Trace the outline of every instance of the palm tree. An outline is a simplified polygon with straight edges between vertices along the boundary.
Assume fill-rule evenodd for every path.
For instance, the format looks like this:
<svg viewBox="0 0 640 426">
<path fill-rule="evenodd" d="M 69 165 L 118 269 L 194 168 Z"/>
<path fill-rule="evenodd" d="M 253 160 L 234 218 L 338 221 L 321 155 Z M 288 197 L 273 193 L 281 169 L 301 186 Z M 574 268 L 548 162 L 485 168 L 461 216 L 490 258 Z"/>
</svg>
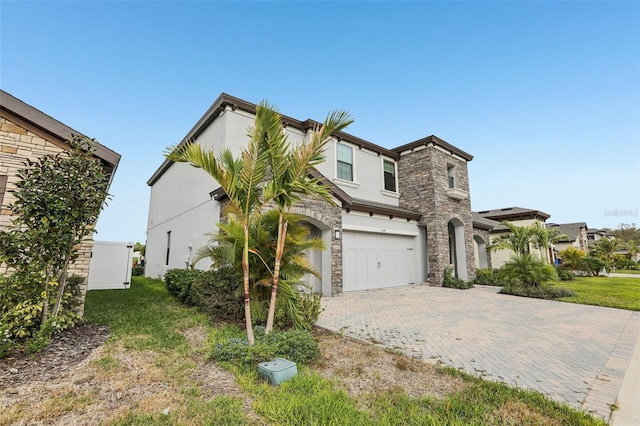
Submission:
<svg viewBox="0 0 640 426">
<path fill-rule="evenodd" d="M 558 233 L 557 229 L 549 228 L 545 228 L 538 222 L 536 222 L 530 226 L 532 234 L 532 240 L 535 247 L 544 253 L 544 259 L 550 264 L 550 260 L 549 251 L 552 245 L 563 238 L 566 238 L 566 235 Z"/>
<path fill-rule="evenodd" d="M 192 141 L 176 147 L 169 147 L 164 155 L 170 160 L 178 162 L 186 162 L 195 167 L 201 168 L 215 179 L 228 196 L 229 202 L 225 207 L 228 214 L 234 214 L 242 224 L 243 230 L 243 246 L 242 263 L 245 318 L 248 341 L 252 346 L 255 342 L 252 326 L 250 304 L 249 269 L 249 225 L 253 217 L 260 214 L 260 210 L 266 200 L 262 196 L 262 187 L 267 174 L 267 162 L 268 156 L 264 149 L 264 139 L 269 139 L 272 135 L 273 130 L 281 126 L 281 118 L 279 114 L 262 104 L 256 108 L 256 114 L 253 129 L 248 130 L 250 139 L 247 149 L 242 149 L 240 159 L 235 159 L 229 149 L 225 149 L 218 158 L 212 150 L 208 150 Z"/>
<path fill-rule="evenodd" d="M 509 222 L 502 222 L 502 224 L 508 228 L 510 232 L 508 233 L 499 235 L 494 241 L 490 248 L 492 252 L 500 250 L 508 250 L 513 252 L 516 257 L 520 257 L 529 252 L 530 245 L 533 243 L 533 233 L 531 227 L 523 227 L 514 225 Z"/>
<path fill-rule="evenodd" d="M 280 274 L 282 279 L 279 286 L 280 296 L 284 296 L 284 305 L 289 316 L 297 328 L 305 328 L 307 324 L 302 324 L 298 293 L 300 278 L 307 274 L 320 275 L 308 261 L 304 252 L 324 248 L 322 239 L 318 237 L 311 237 L 309 228 L 303 222 L 303 216 L 286 213 L 285 219 L 288 224 L 287 240 L 282 254 Z M 252 219 L 249 230 L 250 247 L 255 256 L 251 256 L 249 262 L 252 303 L 269 303 L 269 295 L 266 290 L 271 287 L 273 271 L 271 267 L 274 263 L 279 219 L 279 212 L 274 209 Z M 233 214 L 226 222 L 218 224 L 218 232 L 213 234 L 209 244 L 197 250 L 193 265 L 205 258 L 212 258 L 214 267 L 231 266 L 240 270 L 243 247 L 243 226 Z"/>
<path fill-rule="evenodd" d="M 593 252 L 595 256 L 603 260 L 607 265 L 607 269 L 611 271 L 614 265 L 616 252 L 620 248 L 620 244 L 618 239 L 614 238 L 611 239 L 607 238 L 602 238 L 596 242 L 594 247 Z"/>
<path fill-rule="evenodd" d="M 344 129 L 353 122 L 348 113 L 341 111 L 336 111 L 329 114 L 322 125 L 316 127 L 307 141 L 290 149 L 284 129 L 281 125 L 276 128 L 270 129 L 269 135 L 263 139 L 263 151 L 267 153 L 268 160 L 271 177 L 264 190 L 265 198 L 272 199 L 279 213 L 276 253 L 272 278 L 271 291 L 271 297 L 265 331 L 266 335 L 272 331 L 279 283 L 281 263 L 287 234 L 288 225 L 285 213 L 294 205 L 306 197 L 323 199 L 333 205 L 332 197 L 328 189 L 318 178 L 311 175 L 312 168 L 324 161 L 324 152 L 331 135 Z"/>
<path fill-rule="evenodd" d="M 515 256 L 509 261 L 503 265 L 499 272 L 500 276 L 508 283 L 513 283 L 525 286 L 533 286 L 538 287 L 552 281 L 557 281 L 558 277 L 554 267 L 541 261 L 535 256 L 529 253 L 519 256 Z"/>
<path fill-rule="evenodd" d="M 566 249 L 560 252 L 559 255 L 562 259 L 567 268 L 575 270 L 579 269 L 579 262 L 588 255 L 585 251 L 572 246 L 571 246 Z"/>
</svg>

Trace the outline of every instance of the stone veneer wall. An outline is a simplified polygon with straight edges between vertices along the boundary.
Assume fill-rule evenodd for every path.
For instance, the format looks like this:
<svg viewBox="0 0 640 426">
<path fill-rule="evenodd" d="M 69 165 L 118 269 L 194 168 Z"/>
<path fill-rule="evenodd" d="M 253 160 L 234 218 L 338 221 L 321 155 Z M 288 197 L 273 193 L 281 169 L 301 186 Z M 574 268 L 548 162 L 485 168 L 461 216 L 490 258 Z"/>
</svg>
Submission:
<svg viewBox="0 0 640 426">
<path fill-rule="evenodd" d="M 343 270 L 342 247 L 342 239 L 336 239 L 334 230 L 338 229 L 342 235 L 342 209 L 338 206 L 332 206 L 324 200 L 305 198 L 302 202 L 295 206 L 291 211 L 311 219 L 311 223 L 323 231 L 330 231 L 331 245 L 325 248 L 331 250 L 331 295 L 336 296 L 342 294 L 343 290 Z"/>
<path fill-rule="evenodd" d="M 331 249 L 331 280 L 332 296 L 336 296 L 342 294 L 343 290 L 342 253 L 342 240 L 335 238 L 334 228 L 342 231 L 342 222 L 341 207 L 331 205 L 323 200 L 309 198 L 305 198 L 291 209 L 290 212 L 304 216 L 309 219 L 309 222 L 323 231 L 329 230 L 331 235 L 331 246 L 324 249 Z M 221 202 L 220 215 L 220 221 L 225 222 L 227 218 L 224 206 L 228 201 L 225 200 Z M 275 207 L 273 203 L 269 203 L 263 208 L 267 210 Z"/>
<path fill-rule="evenodd" d="M 398 180 L 400 191 L 400 206 L 424 214 L 419 225 L 426 226 L 429 269 L 429 279 L 432 285 L 441 285 L 443 281 L 445 268 L 449 266 L 448 222 L 456 217 L 464 226 L 467 273 L 469 281 L 475 278 L 475 266 L 473 244 L 473 234 L 471 210 L 469 197 L 463 200 L 456 200 L 449 197 L 446 192 L 448 188 L 448 166 L 455 166 L 457 187 L 469 192 L 468 170 L 466 162 L 444 152 L 433 146 L 427 146 L 402 155 L 398 161 Z"/>
<path fill-rule="evenodd" d="M 45 139 L 3 117 L 0 120 L 0 175 L 8 175 L 7 187 L 0 211 L 0 228 L 8 226 L 11 222 L 11 211 L 8 206 L 16 200 L 11 192 L 17 180 L 16 173 L 24 167 L 24 160 L 29 159 L 34 160 L 48 154 L 57 154 L 65 149 L 60 146 Z M 90 256 L 93 245 L 92 237 L 83 242 L 78 259 L 69 267 L 69 276 L 76 275 L 88 277 Z M 86 293 L 86 278 L 84 283 L 81 287 L 81 303 L 78 310 L 81 315 L 84 311 L 84 297 Z M 0 273 L 6 273 L 7 269 L 5 265 L 0 265 Z"/>
</svg>

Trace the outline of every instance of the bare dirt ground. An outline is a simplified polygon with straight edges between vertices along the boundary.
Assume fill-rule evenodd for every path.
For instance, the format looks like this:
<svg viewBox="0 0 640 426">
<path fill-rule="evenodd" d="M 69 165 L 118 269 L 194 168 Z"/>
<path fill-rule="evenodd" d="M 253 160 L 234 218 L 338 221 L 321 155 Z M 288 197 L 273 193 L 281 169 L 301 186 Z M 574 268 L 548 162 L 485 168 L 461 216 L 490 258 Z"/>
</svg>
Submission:
<svg viewBox="0 0 640 426">
<path fill-rule="evenodd" d="M 162 365 L 162 354 L 152 351 L 130 350 L 118 345 L 104 345 L 109 333 L 107 328 L 84 324 L 56 336 L 46 351 L 34 356 L 24 352 L 0 360 L 0 425 L 84 425 L 107 424 L 124 416 L 129 411 L 144 407 L 144 412 L 160 412 L 178 404 L 185 397 L 174 381 L 167 379 L 167 371 L 171 366 Z M 312 369 L 334 380 L 352 395 L 402 388 L 411 396 L 442 396 L 463 387 L 463 382 L 438 371 L 433 365 L 392 353 L 371 345 L 319 330 L 317 335 L 321 348 L 321 356 Z M 210 399 L 222 395 L 239 397 L 242 401 L 249 420 L 255 424 L 263 423 L 252 410 L 252 400 L 239 387 L 231 373 L 206 360 L 197 348 L 202 347 L 206 338 L 205 329 L 196 328 L 185 331 L 185 337 L 194 349 L 193 356 L 184 362 L 192 363 L 193 367 L 190 377 L 197 385 L 202 398 Z"/>
</svg>

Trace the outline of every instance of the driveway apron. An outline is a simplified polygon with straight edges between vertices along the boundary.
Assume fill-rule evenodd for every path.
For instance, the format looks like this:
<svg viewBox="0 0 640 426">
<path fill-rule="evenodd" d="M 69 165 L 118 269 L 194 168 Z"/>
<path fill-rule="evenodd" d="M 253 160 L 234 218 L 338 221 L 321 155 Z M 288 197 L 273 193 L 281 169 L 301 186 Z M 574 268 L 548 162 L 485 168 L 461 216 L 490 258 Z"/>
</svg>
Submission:
<svg viewBox="0 0 640 426">
<path fill-rule="evenodd" d="M 497 294 L 498 287 L 477 286 L 469 291 L 425 286 L 410 286 L 396 288 L 346 293 L 338 297 L 323 299 L 323 311 L 316 325 L 359 339 L 367 341 L 436 363 L 440 362 L 484 378 L 538 391 L 554 399 L 608 420 L 611 412 L 609 404 L 614 404 L 640 332 L 640 313 L 624 310 L 526 298 Z"/>
</svg>

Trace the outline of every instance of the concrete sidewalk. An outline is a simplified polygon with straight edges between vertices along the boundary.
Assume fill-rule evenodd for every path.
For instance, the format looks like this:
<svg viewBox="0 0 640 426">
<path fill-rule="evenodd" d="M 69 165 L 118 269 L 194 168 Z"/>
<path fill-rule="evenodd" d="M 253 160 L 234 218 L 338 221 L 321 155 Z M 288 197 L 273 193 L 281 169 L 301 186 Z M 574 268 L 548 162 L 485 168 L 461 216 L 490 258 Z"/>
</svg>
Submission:
<svg viewBox="0 0 640 426">
<path fill-rule="evenodd" d="M 573 407 L 585 410 L 608 421 L 614 404 L 620 407 L 614 416 L 617 426 L 624 425 L 628 415 L 633 420 L 634 398 L 638 395 L 637 379 L 624 377 L 626 370 L 632 372 L 639 352 L 635 351 L 640 331 L 640 313 L 624 310 L 517 297 L 497 294 L 498 288 L 481 286 L 468 290 L 460 290 L 423 286 L 410 286 L 388 289 L 347 293 L 338 297 L 323 299 L 324 310 L 316 325 L 357 338 L 377 343 L 429 361 L 445 363 L 490 380 L 500 381 L 512 386 L 532 389 Z M 634 364 L 629 367 L 633 355 Z"/>
</svg>

